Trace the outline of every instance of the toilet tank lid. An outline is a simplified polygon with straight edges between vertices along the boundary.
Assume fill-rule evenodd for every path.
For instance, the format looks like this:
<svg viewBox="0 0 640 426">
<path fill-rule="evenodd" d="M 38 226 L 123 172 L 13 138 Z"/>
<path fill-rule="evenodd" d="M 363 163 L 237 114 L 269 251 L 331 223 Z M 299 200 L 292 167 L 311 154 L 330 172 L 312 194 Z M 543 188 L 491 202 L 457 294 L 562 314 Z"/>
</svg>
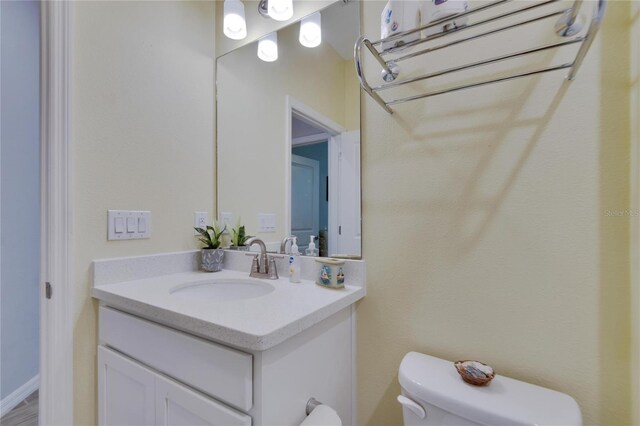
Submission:
<svg viewBox="0 0 640 426">
<path fill-rule="evenodd" d="M 582 425 L 580 407 L 573 398 L 566 394 L 506 377 L 497 375 L 488 386 L 480 387 L 465 383 L 458 374 L 452 362 L 416 352 L 409 352 L 401 362 L 399 373 L 399 383 L 409 395 L 456 415 L 478 423 L 490 425 Z"/>
</svg>

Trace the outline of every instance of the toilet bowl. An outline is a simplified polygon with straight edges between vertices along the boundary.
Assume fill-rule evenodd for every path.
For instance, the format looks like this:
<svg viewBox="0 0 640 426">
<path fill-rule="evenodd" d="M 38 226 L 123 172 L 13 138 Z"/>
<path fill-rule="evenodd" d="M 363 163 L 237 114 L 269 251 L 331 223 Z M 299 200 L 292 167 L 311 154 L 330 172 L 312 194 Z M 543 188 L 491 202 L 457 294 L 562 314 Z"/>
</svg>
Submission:
<svg viewBox="0 0 640 426">
<path fill-rule="evenodd" d="M 566 394 L 506 377 L 497 375 L 488 386 L 479 387 L 465 383 L 458 374 L 452 362 L 416 352 L 409 352 L 402 360 L 399 371 L 399 380 L 403 394 L 397 397 L 403 408 L 404 425 L 455 426 L 489 425 L 493 426 L 536 425 L 541 426 L 550 425 L 577 426 L 582 424 L 580 409 L 575 400 Z"/>
</svg>

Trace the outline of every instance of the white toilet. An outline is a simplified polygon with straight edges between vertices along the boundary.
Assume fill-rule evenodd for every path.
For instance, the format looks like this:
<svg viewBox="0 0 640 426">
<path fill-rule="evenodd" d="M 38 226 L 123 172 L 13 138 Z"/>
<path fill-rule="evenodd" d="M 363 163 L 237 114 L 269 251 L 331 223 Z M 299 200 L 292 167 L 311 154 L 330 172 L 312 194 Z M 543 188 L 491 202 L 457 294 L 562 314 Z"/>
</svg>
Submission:
<svg viewBox="0 0 640 426">
<path fill-rule="evenodd" d="M 410 352 L 402 360 L 399 371 L 399 379 L 402 389 L 402 395 L 397 398 L 403 406 L 404 425 L 439 426 L 503 425 L 574 426 L 582 424 L 580 408 L 574 399 L 568 395 L 548 389 L 502 376 L 497 375 L 488 386 L 478 387 L 463 382 L 452 362 L 416 352 Z"/>
</svg>

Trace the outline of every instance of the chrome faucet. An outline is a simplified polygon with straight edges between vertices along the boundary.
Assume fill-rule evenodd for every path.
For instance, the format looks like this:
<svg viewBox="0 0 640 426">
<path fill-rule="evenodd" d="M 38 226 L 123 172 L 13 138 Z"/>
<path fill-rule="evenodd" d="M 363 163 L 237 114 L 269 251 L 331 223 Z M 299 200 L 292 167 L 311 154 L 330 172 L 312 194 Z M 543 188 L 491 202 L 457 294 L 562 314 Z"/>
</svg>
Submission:
<svg viewBox="0 0 640 426">
<path fill-rule="evenodd" d="M 249 247 L 255 244 L 258 244 L 260 248 L 260 254 L 254 256 L 250 273 L 250 277 L 267 279 L 271 279 L 275 280 L 279 278 L 274 256 L 268 256 L 265 243 L 260 239 L 256 237 L 252 237 L 245 242 L 245 246 Z"/>
<path fill-rule="evenodd" d="M 286 250 L 287 243 L 290 242 L 293 244 L 293 242 L 296 237 L 292 235 L 291 235 L 284 237 L 281 243 L 280 248 L 280 253 L 283 254 L 288 254 Z"/>
</svg>

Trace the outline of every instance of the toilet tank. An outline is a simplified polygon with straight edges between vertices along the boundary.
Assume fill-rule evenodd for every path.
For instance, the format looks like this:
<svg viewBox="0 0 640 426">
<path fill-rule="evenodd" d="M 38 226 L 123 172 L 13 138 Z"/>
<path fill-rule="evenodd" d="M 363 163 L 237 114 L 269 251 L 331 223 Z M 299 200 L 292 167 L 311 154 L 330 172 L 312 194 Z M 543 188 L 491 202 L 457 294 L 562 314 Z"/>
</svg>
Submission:
<svg viewBox="0 0 640 426">
<path fill-rule="evenodd" d="M 475 386 L 465 383 L 458 374 L 452 362 L 416 352 L 409 352 L 402 360 L 399 371 L 399 381 L 402 388 L 402 395 L 397 398 L 403 404 L 404 425 L 436 425 L 440 426 L 455 425 L 465 426 L 478 425 L 497 425 L 577 426 L 582 424 L 580 409 L 575 400 L 568 395 L 552 390 L 506 377 L 497 374 L 488 386 Z"/>
</svg>

